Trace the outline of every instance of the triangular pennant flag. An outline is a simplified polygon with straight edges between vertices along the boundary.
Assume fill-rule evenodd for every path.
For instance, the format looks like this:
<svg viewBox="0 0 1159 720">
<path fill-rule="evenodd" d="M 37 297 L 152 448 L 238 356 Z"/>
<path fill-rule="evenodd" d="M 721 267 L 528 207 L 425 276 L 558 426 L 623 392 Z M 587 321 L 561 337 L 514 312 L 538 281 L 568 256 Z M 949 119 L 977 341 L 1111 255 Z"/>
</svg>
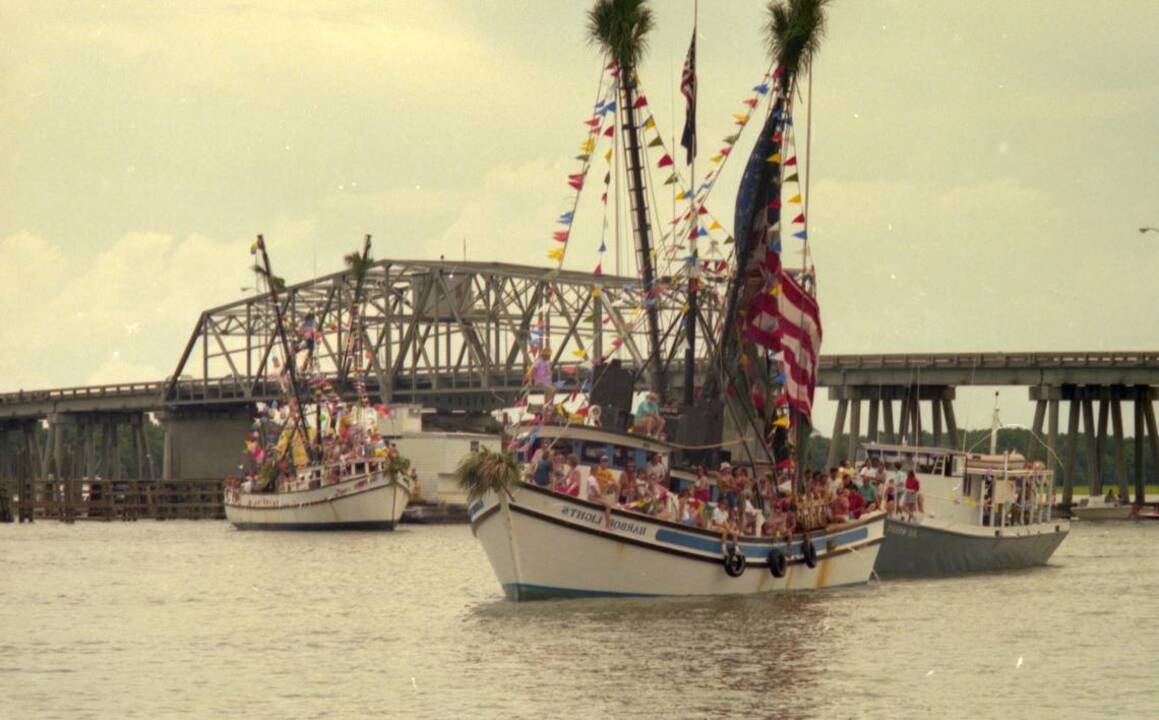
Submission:
<svg viewBox="0 0 1159 720">
<path fill-rule="evenodd" d="M 613 101 L 608 103 L 604 107 L 602 111 L 604 113 L 612 112 L 616 112 L 617 108 L 617 103 Z"/>
<path fill-rule="evenodd" d="M 783 138 L 783 133 L 780 131 L 776 131 L 772 137 L 773 141 L 778 143 L 782 142 Z"/>
<path fill-rule="evenodd" d="M 565 243 L 568 241 L 568 231 L 558 231 L 553 234 L 553 241 Z"/>
<path fill-rule="evenodd" d="M 594 149 L 596 143 L 595 138 L 589 137 L 585 142 L 581 144 L 580 148 L 581 152 L 586 153 L 591 153 Z"/>
<path fill-rule="evenodd" d="M 603 135 L 607 137 L 613 137 L 614 133 L 615 126 L 610 124 L 604 132 Z"/>
<path fill-rule="evenodd" d="M 643 127 L 646 129 L 651 129 L 655 128 L 656 124 L 654 118 L 650 115 L 644 123 Z"/>
<path fill-rule="evenodd" d="M 599 253 L 603 253 L 607 251 L 607 247 L 605 242 L 601 242 L 601 244 L 598 250 Z"/>
<path fill-rule="evenodd" d="M 722 161 L 724 157 L 724 156 L 719 154 L 710 158 L 710 162 L 714 163 L 718 163 Z"/>
<path fill-rule="evenodd" d="M 648 143 L 647 147 L 653 147 L 662 146 L 663 143 L 661 138 L 658 136 Z"/>
<path fill-rule="evenodd" d="M 574 212 L 572 211 L 568 211 L 561 215 L 556 221 L 560 224 L 569 225 L 573 222 Z"/>
<path fill-rule="evenodd" d="M 779 199 L 775 199 L 768 203 L 768 209 L 779 209 L 781 206 L 781 202 Z"/>
<path fill-rule="evenodd" d="M 807 234 L 805 230 L 801 231 L 793 234 L 793 236 L 803 240 L 807 239 Z"/>
<path fill-rule="evenodd" d="M 771 77 L 778 78 L 785 73 L 785 69 L 783 66 L 779 66 L 772 72 Z"/>
<path fill-rule="evenodd" d="M 736 133 L 727 137 L 723 139 L 723 142 L 730 145 L 734 144 L 739 138 L 739 133 Z"/>
<path fill-rule="evenodd" d="M 590 159 L 590 154 L 581 154 L 576 156 L 575 155 L 575 159 L 585 163 Z"/>
<path fill-rule="evenodd" d="M 730 235 L 725 239 L 724 244 L 732 244 L 735 242 L 734 238 Z"/>
<path fill-rule="evenodd" d="M 768 94 L 770 88 L 767 83 L 763 83 L 754 87 L 752 90 L 762 95 Z"/>
<path fill-rule="evenodd" d="M 734 113 L 733 112 L 733 116 L 736 122 L 736 124 L 741 125 L 746 124 L 749 118 L 749 113 L 742 114 Z"/>
<path fill-rule="evenodd" d="M 602 263 L 599 263 L 594 270 L 593 273 L 596 276 L 602 276 Z M 595 288 L 593 291 L 593 295 L 595 295 L 599 288 Z"/>
<path fill-rule="evenodd" d="M 755 97 L 741 101 L 741 102 L 751 108 L 755 108 L 758 103 L 758 99 Z"/>
<path fill-rule="evenodd" d="M 798 180 L 798 174 L 794 172 L 782 180 L 784 183 L 793 182 Z"/>
<path fill-rule="evenodd" d="M 805 217 L 803 213 L 801 213 L 793 219 L 792 223 L 803 224 L 805 221 Z"/>
<path fill-rule="evenodd" d="M 797 166 L 797 160 L 796 156 L 794 156 L 785 161 L 785 166 L 789 167 L 790 166 Z"/>
<path fill-rule="evenodd" d="M 698 232 L 698 236 L 707 236 L 708 232 L 705 228 L 701 227 Z"/>
<path fill-rule="evenodd" d="M 559 261 L 562 261 L 565 250 L 562 246 L 548 251 L 547 256 L 551 259 Z"/>
<path fill-rule="evenodd" d="M 637 109 L 645 107 L 649 104 L 645 95 L 640 95 L 633 104 L 633 108 Z"/>
<path fill-rule="evenodd" d="M 779 163 L 781 160 L 781 156 L 779 152 L 774 153 L 766 158 L 766 161 L 772 163 Z"/>
<path fill-rule="evenodd" d="M 715 230 L 722 229 L 722 227 L 720 223 L 714 220 L 710 225 L 708 229 L 711 230 Z"/>
<path fill-rule="evenodd" d="M 678 181 L 678 177 L 674 172 L 664 183 L 664 185 L 669 185 L 674 184 Z"/>
<path fill-rule="evenodd" d="M 601 122 L 600 117 L 595 117 L 583 122 L 590 127 L 595 128 L 599 126 Z"/>
<path fill-rule="evenodd" d="M 604 158 L 606 162 L 611 162 L 612 150 L 610 147 L 607 152 L 604 154 Z"/>
<path fill-rule="evenodd" d="M 576 190 L 581 190 L 583 186 L 584 176 L 583 174 L 570 174 L 567 184 Z"/>
<path fill-rule="evenodd" d="M 657 166 L 659 168 L 671 166 L 673 165 L 673 161 L 671 157 L 665 152 L 659 160 Z"/>
<path fill-rule="evenodd" d="M 781 240 L 778 237 L 770 247 L 774 253 L 780 253 L 782 248 Z"/>
<path fill-rule="evenodd" d="M 606 173 L 603 181 L 605 185 L 609 184 L 610 182 L 611 176 L 609 171 L 608 173 Z"/>
</svg>

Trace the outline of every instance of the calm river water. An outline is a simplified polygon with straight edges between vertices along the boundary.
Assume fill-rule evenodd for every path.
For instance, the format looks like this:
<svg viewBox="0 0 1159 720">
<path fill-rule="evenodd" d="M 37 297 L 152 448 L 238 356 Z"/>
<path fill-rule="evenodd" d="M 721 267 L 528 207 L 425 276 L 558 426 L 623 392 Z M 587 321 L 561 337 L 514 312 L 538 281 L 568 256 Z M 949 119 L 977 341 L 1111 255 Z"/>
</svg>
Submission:
<svg viewBox="0 0 1159 720">
<path fill-rule="evenodd" d="M 866 587 L 808 594 L 704 600 L 585 600 L 516 605 L 504 600 L 484 555 L 466 526 L 414 527 L 383 534 L 239 533 L 223 522 L 141 522 L 136 523 L 0 525 L 0 718 L 154 718 L 181 717 L 313 718 L 608 717 L 962 718 L 1159 717 L 1159 524 L 1076 525 L 1048 568 L 946 580 L 875 582 Z"/>
</svg>

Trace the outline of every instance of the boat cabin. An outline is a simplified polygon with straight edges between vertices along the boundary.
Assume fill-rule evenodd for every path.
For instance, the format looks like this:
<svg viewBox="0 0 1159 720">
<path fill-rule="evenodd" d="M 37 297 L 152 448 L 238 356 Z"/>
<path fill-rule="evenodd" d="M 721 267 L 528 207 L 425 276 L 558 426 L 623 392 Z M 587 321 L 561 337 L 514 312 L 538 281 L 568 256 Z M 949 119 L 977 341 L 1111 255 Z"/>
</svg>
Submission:
<svg viewBox="0 0 1159 720">
<path fill-rule="evenodd" d="M 925 514 L 945 521 L 990 527 L 1022 526 L 1051 522 L 1054 493 L 1052 472 L 1039 463 L 1028 461 L 1018 453 L 987 455 L 940 448 L 869 443 L 861 448 L 858 462 L 875 461 L 884 469 L 885 483 L 892 479 L 897 487 L 903 484 L 910 469 L 919 480 Z"/>
</svg>

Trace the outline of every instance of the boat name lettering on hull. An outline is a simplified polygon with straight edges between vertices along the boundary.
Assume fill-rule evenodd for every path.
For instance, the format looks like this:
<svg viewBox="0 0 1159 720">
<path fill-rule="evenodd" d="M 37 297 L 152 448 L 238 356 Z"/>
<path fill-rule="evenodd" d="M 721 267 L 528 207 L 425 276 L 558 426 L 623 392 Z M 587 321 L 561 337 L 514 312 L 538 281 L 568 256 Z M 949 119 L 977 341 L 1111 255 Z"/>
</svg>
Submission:
<svg viewBox="0 0 1159 720">
<path fill-rule="evenodd" d="M 907 537 L 916 538 L 917 536 L 917 531 L 913 528 L 908 528 L 890 524 L 892 525 L 887 525 L 887 529 L 890 534 L 893 534 Z"/>
<path fill-rule="evenodd" d="M 594 525 L 605 526 L 603 512 L 570 506 L 566 506 L 561 509 L 561 514 L 570 518 L 580 520 Z M 646 536 L 647 532 L 646 526 L 641 525 L 613 517 L 611 521 L 611 529 L 629 533 L 642 537 Z"/>
</svg>

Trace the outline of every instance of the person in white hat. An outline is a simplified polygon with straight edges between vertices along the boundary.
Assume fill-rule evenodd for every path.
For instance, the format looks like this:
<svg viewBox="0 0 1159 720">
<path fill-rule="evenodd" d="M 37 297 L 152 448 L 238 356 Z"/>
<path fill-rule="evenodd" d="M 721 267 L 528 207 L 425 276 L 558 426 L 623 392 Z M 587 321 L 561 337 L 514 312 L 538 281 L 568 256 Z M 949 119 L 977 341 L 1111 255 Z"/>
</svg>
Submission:
<svg viewBox="0 0 1159 720">
<path fill-rule="evenodd" d="M 663 430 L 666 421 L 661 417 L 657 394 L 655 392 L 649 391 L 637 407 L 634 416 L 634 431 L 650 437 L 659 437 Z"/>
</svg>

